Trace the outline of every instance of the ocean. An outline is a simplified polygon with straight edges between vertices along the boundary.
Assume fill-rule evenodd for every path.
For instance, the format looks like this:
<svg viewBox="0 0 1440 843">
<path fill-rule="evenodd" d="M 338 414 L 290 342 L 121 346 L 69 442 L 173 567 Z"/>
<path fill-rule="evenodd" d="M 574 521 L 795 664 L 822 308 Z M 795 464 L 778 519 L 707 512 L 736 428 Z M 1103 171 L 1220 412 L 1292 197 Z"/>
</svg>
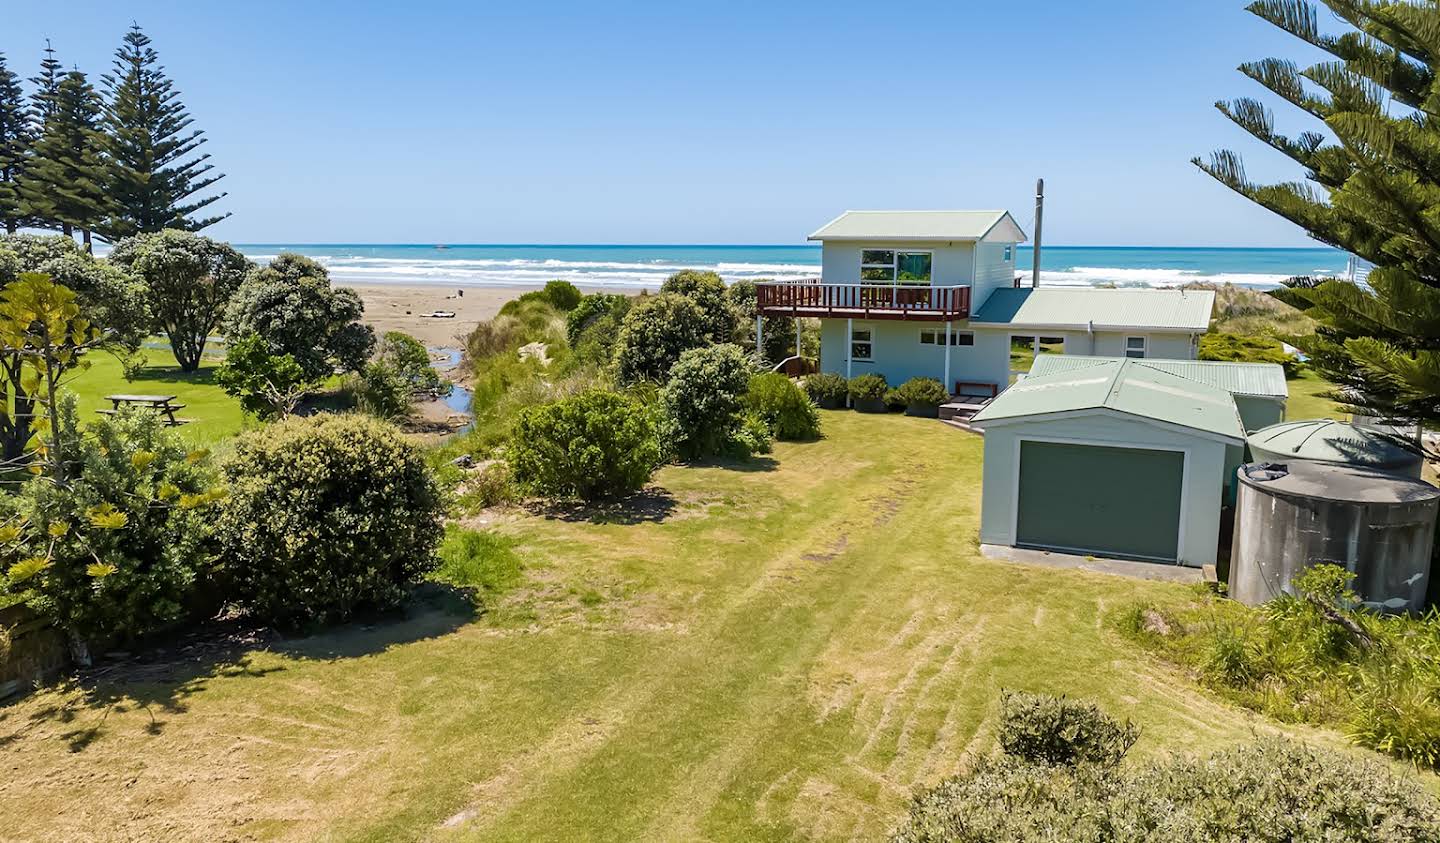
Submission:
<svg viewBox="0 0 1440 843">
<path fill-rule="evenodd" d="M 283 251 L 297 252 L 324 262 L 337 282 L 406 285 L 533 286 L 558 277 L 580 285 L 655 290 L 668 274 L 684 269 L 711 269 L 728 280 L 751 279 L 796 280 L 817 277 L 820 272 L 820 245 L 500 245 L 236 244 L 250 258 L 262 262 Z M 1329 248 L 1212 248 L 1057 246 L 1044 248 L 1040 281 L 1046 285 L 1172 286 L 1198 280 L 1268 289 L 1295 275 L 1340 275 L 1346 268 L 1346 254 Z M 1027 279 L 1033 258 L 1030 248 L 1021 247 L 1017 256 L 1017 271 Z"/>
</svg>

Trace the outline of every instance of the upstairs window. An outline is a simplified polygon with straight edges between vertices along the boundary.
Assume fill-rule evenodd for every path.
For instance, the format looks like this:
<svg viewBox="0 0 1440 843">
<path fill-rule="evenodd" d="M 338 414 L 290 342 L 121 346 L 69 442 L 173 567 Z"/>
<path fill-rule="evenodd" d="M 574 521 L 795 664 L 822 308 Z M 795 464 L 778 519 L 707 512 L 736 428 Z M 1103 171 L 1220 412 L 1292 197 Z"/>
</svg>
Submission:
<svg viewBox="0 0 1440 843">
<path fill-rule="evenodd" d="M 855 361 L 868 361 L 872 360 L 873 347 L 871 330 L 864 328 L 853 328 L 851 342 L 851 359 Z"/>
<path fill-rule="evenodd" d="M 931 280 L 932 266 L 932 252 L 913 252 L 890 250 L 863 250 L 861 257 L 861 270 L 860 277 L 862 282 L 875 283 L 929 284 Z"/>
<path fill-rule="evenodd" d="M 1143 336 L 1132 336 L 1126 338 L 1125 355 L 1128 358 L 1145 358 L 1147 350 L 1147 338 Z"/>
<path fill-rule="evenodd" d="M 1002 260 L 1006 262 L 1012 261 L 1014 256 L 1014 245 L 1005 245 L 1003 249 L 1003 255 Z"/>
</svg>

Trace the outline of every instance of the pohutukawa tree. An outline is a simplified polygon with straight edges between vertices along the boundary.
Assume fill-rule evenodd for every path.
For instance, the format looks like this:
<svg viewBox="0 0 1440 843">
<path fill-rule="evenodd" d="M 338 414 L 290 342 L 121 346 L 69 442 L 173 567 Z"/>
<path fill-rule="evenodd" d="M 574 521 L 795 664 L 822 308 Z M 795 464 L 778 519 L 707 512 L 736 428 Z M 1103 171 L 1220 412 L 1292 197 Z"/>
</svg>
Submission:
<svg viewBox="0 0 1440 843">
<path fill-rule="evenodd" d="M 25 212 L 47 227 L 59 227 L 68 237 L 79 228 L 88 249 L 91 233 L 108 217 L 111 201 L 107 188 L 108 171 L 104 153 L 106 142 L 100 127 L 101 100 L 84 73 L 72 70 L 61 79 L 52 98 L 44 100 L 53 111 L 44 122 L 20 187 Z"/>
<path fill-rule="evenodd" d="M 7 234 L 14 234 L 23 222 L 19 184 L 32 141 L 30 111 L 17 76 L 9 70 L 4 55 L 0 53 L 0 223 Z"/>
<path fill-rule="evenodd" d="M 107 99 L 103 123 L 108 135 L 111 172 L 110 187 L 115 206 L 103 232 L 110 240 L 174 227 L 198 232 L 230 215 L 194 216 L 227 194 L 223 193 L 197 197 L 225 176 L 214 172 L 208 154 L 196 152 L 206 141 L 201 130 L 191 128 L 193 122 L 151 44 L 138 25 L 133 25 L 115 55 L 112 72 L 102 77 Z"/>
<path fill-rule="evenodd" d="M 1271 111 L 1253 98 L 1217 102 L 1220 111 L 1258 139 L 1300 164 L 1306 180 L 1261 185 L 1248 180 L 1239 154 L 1224 149 L 1194 163 L 1233 190 L 1302 227 L 1312 237 L 1375 264 L 1366 285 L 1337 279 L 1294 279 L 1274 295 L 1306 312 L 1320 323 L 1314 336 L 1287 338 L 1306 353 L 1318 373 L 1339 385 L 1332 397 L 1352 410 L 1391 420 L 1433 425 L 1440 421 L 1440 82 L 1440 5 L 1423 3 L 1324 0 L 1340 33 L 1323 32 L 1316 5 L 1302 0 L 1257 0 L 1247 10 L 1334 58 L 1302 69 L 1293 61 L 1271 58 L 1242 65 L 1239 70 L 1321 126 L 1294 136 L 1277 133 Z"/>
<path fill-rule="evenodd" d="M 109 260 L 143 278 L 148 291 L 147 299 L 156 325 L 169 338 L 173 354 L 182 371 L 198 370 L 209 335 L 219 326 L 227 305 L 251 269 L 250 261 L 228 244 L 182 230 L 170 229 L 159 233 L 139 235 L 120 241 L 109 255 Z"/>
</svg>

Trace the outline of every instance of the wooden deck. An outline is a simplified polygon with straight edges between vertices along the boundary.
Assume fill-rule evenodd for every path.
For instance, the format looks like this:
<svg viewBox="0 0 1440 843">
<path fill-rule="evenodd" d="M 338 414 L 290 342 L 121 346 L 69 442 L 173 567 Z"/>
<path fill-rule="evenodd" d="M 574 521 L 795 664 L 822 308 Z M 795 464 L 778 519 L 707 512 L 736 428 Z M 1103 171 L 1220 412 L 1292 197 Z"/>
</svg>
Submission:
<svg viewBox="0 0 1440 843">
<path fill-rule="evenodd" d="M 759 312 L 766 316 L 793 316 L 819 318 L 851 318 L 932 321 L 949 321 L 965 319 L 970 316 L 970 289 L 968 285 L 939 287 L 897 284 L 831 284 L 807 281 L 766 283 L 757 285 L 757 304 Z"/>
</svg>

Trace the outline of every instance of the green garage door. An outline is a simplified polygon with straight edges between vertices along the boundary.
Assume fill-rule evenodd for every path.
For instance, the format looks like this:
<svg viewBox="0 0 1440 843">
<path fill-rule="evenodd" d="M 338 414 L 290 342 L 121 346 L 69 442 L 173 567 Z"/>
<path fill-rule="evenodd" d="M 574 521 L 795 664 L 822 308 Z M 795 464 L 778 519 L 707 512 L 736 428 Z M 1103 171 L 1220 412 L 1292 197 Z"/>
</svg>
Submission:
<svg viewBox="0 0 1440 843">
<path fill-rule="evenodd" d="M 1017 531 L 1017 545 L 1109 556 L 1175 561 L 1177 557 L 1184 456 L 1182 452 L 1029 441 L 1021 441 Z"/>
</svg>

